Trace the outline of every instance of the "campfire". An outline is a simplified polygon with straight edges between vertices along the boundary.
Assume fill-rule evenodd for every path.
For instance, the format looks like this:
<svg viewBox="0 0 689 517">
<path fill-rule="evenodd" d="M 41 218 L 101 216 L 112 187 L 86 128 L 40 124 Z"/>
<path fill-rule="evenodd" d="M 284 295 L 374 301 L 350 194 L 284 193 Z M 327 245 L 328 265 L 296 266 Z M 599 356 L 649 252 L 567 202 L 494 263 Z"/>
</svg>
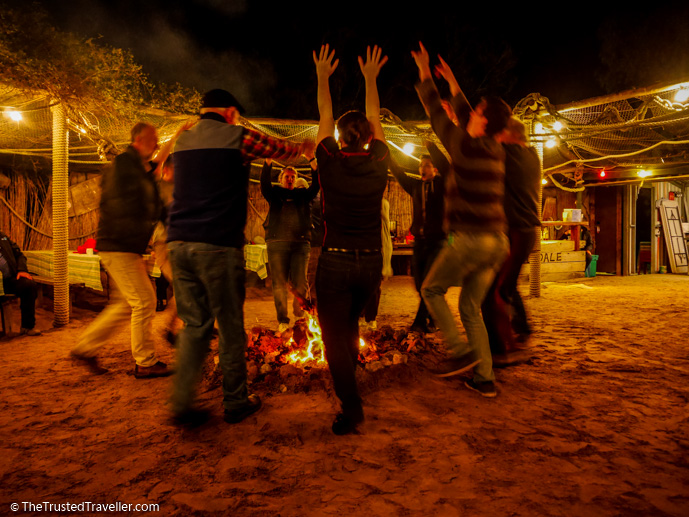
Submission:
<svg viewBox="0 0 689 517">
<path fill-rule="evenodd" d="M 327 365 L 320 327 L 316 317 L 307 312 L 304 318 L 297 321 L 292 329 L 281 335 L 263 327 L 254 327 L 248 335 L 247 360 L 257 368 L 257 374 L 264 374 L 285 365 L 291 365 L 302 369 L 325 368 Z M 414 350 L 419 351 L 426 346 L 426 341 L 422 336 L 404 331 L 396 331 L 388 326 L 382 326 L 380 330 L 369 332 L 359 340 L 359 362 L 370 372 L 390 365 L 406 363 L 410 352 Z"/>
<path fill-rule="evenodd" d="M 255 326 L 248 332 L 247 349 L 247 369 L 249 380 L 253 383 L 258 383 L 270 390 L 300 392 L 307 392 L 313 389 L 326 390 L 331 381 L 327 366 L 320 327 L 316 316 L 306 311 L 305 317 L 296 321 L 293 328 L 281 334 L 263 326 Z M 395 330 L 387 324 L 376 330 L 364 333 L 360 338 L 357 373 L 369 381 L 377 384 L 380 371 L 394 371 L 393 376 L 409 376 L 411 372 L 407 365 L 410 361 L 418 365 L 438 354 L 438 346 L 432 339 L 428 340 L 416 333 L 410 333 L 405 330 Z M 221 386 L 222 377 L 216 356 L 204 375 L 208 390 Z"/>
</svg>

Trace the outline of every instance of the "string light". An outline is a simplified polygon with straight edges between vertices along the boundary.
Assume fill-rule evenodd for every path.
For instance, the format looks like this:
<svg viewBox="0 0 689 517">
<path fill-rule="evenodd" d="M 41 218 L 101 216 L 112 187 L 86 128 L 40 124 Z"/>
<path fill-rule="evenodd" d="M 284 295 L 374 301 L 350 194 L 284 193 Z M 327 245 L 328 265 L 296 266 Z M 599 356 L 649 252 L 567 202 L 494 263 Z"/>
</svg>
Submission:
<svg viewBox="0 0 689 517">
<path fill-rule="evenodd" d="M 547 141 L 546 140 L 545 147 L 548 148 L 554 148 L 557 144 L 557 142 L 555 138 L 552 138 Z"/>
<path fill-rule="evenodd" d="M 18 122 L 22 120 L 22 115 L 19 111 L 9 110 L 5 112 L 8 117 L 12 120 Z"/>
<path fill-rule="evenodd" d="M 545 185 L 548 183 L 547 179 L 543 178 L 541 182 L 544 186 Z"/>
<path fill-rule="evenodd" d="M 689 88 L 685 87 L 677 91 L 674 98 L 675 102 L 683 103 L 687 101 L 689 98 Z"/>
<path fill-rule="evenodd" d="M 637 175 L 642 178 L 644 178 L 648 177 L 652 175 L 652 172 L 647 170 L 641 170 L 637 172 Z"/>
<path fill-rule="evenodd" d="M 402 149 L 402 150 L 404 153 L 410 156 L 412 155 L 414 149 L 414 145 L 410 143 L 405 143 Z"/>
<path fill-rule="evenodd" d="M 561 122 L 557 121 L 553 124 L 553 128 L 555 131 L 559 131 L 562 130 L 564 126 L 563 125 Z"/>
</svg>

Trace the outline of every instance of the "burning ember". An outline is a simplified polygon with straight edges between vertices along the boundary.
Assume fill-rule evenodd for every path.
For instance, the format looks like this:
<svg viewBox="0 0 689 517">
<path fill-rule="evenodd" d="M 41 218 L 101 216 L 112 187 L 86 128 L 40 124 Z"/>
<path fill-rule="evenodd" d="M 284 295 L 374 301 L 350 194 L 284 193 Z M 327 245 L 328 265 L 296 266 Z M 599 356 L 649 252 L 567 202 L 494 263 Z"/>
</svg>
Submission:
<svg viewBox="0 0 689 517">
<path fill-rule="evenodd" d="M 249 334 L 247 353 L 248 361 L 258 366 L 257 374 L 265 373 L 285 365 L 291 365 L 301 368 L 323 368 L 327 365 L 321 331 L 316 317 L 307 311 L 304 318 L 297 321 L 291 330 L 279 335 L 271 330 L 255 326 Z M 385 326 L 366 335 L 366 340 L 360 337 L 359 362 L 367 368 L 374 371 L 380 367 L 407 362 L 407 354 L 416 347 L 418 351 L 425 347 L 425 341 L 415 334 L 409 334 L 405 331 L 397 331 Z"/>
<path fill-rule="evenodd" d="M 292 329 L 279 335 L 274 330 L 257 326 L 248 333 L 247 352 L 247 371 L 249 380 L 280 391 L 307 392 L 313 389 L 326 389 L 331 381 L 327 368 L 320 326 L 315 316 L 308 312 L 305 317 L 297 321 Z M 360 346 L 358 360 L 361 371 L 358 367 L 356 372 L 373 383 L 378 371 L 394 365 L 405 365 L 410 359 L 415 364 L 427 362 L 429 356 L 444 355 L 444 351 L 440 352 L 434 340 L 426 340 L 423 336 L 383 325 L 376 331 L 367 332 L 359 341 Z M 222 383 L 222 373 L 218 365 L 219 359 L 216 353 L 203 374 L 207 389 L 217 389 Z M 393 375 L 409 375 L 413 369 L 394 370 Z"/>
</svg>

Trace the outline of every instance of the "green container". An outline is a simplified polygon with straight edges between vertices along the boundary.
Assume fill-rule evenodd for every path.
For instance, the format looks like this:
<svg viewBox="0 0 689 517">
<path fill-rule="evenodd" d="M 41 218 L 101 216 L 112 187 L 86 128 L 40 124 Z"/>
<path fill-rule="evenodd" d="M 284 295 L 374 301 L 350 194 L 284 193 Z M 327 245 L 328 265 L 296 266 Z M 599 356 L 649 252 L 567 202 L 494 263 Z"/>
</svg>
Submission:
<svg viewBox="0 0 689 517">
<path fill-rule="evenodd" d="M 597 266 L 597 261 L 599 257 L 598 255 L 592 255 L 592 259 L 585 271 L 585 276 L 588 277 L 594 277 L 596 276 Z"/>
</svg>

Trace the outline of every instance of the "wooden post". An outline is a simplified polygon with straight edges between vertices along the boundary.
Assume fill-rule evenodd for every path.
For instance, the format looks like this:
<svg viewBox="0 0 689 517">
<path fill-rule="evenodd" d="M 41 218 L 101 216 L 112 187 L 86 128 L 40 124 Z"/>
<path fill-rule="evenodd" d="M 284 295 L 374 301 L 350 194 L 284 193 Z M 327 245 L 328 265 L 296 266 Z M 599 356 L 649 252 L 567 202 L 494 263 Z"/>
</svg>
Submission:
<svg viewBox="0 0 689 517">
<path fill-rule="evenodd" d="M 69 323 L 69 292 L 67 255 L 68 251 L 68 197 L 69 187 L 68 164 L 68 135 L 65 112 L 61 103 L 53 107 L 53 168 L 52 172 L 53 220 L 54 287 L 54 326 L 60 326 Z"/>
</svg>

